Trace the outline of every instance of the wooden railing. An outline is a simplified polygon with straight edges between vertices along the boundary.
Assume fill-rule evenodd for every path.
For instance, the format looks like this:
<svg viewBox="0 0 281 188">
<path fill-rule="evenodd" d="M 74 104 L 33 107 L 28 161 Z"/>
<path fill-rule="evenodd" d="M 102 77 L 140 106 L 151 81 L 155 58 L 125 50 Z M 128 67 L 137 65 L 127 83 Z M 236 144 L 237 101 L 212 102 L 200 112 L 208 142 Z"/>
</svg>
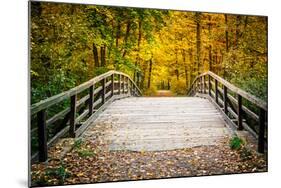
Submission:
<svg viewBox="0 0 281 188">
<path fill-rule="evenodd" d="M 41 101 L 31 106 L 31 121 L 32 122 L 31 136 L 37 133 L 38 151 L 32 153 L 32 161 L 39 159 L 40 162 L 48 160 L 48 148 L 61 137 L 66 135 L 71 137 L 75 137 L 79 136 L 108 104 L 114 100 L 132 95 L 133 96 L 141 96 L 141 91 L 129 76 L 121 72 L 113 71 L 109 71 L 67 91 Z M 67 108 L 62 110 L 51 117 L 46 118 L 48 109 L 66 100 L 70 100 L 70 104 Z M 57 121 L 61 120 L 59 127 L 62 127 L 55 135 L 48 139 L 48 128 L 55 126 Z M 83 94 L 85 96 L 78 96 Z"/>
<path fill-rule="evenodd" d="M 267 114 L 268 112 L 267 107 L 267 103 L 260 99 L 250 94 L 228 82 L 222 78 L 212 72 L 208 71 L 196 77 L 193 82 L 187 93 L 189 96 L 194 95 L 199 93 L 208 95 L 210 98 L 224 114 L 228 122 L 233 125 L 239 130 L 245 129 L 258 139 L 258 152 L 264 153 L 267 142 Z"/>
</svg>

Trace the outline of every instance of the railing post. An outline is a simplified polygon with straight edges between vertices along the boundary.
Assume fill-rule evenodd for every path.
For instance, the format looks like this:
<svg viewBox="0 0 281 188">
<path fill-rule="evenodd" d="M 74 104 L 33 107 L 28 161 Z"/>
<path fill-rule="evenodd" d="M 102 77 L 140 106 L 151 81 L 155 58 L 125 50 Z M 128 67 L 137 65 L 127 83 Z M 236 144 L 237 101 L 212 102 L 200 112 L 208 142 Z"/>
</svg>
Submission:
<svg viewBox="0 0 281 188">
<path fill-rule="evenodd" d="M 129 79 L 130 78 L 126 77 L 126 83 L 127 95 L 129 92 Z"/>
<path fill-rule="evenodd" d="M 44 110 L 42 110 L 37 113 L 37 117 L 38 133 L 39 155 L 39 162 L 43 162 L 47 160 L 48 156 L 47 150 L 48 152 L 47 143 L 47 138 L 46 121 L 46 111 Z"/>
<path fill-rule="evenodd" d="M 243 130 L 243 126 L 242 115 L 242 98 L 238 93 L 237 97 L 238 97 L 237 99 L 238 103 L 237 108 L 238 122 L 238 130 Z"/>
<path fill-rule="evenodd" d="M 114 72 L 111 76 L 111 82 L 112 80 L 111 87 L 111 96 L 115 95 L 114 94 Z"/>
<path fill-rule="evenodd" d="M 122 79 L 123 77 L 122 81 L 123 85 L 122 83 L 122 92 L 124 95 L 125 91 L 125 76 L 122 75 Z"/>
<path fill-rule="evenodd" d="M 118 91 L 119 96 L 121 93 L 121 76 L 122 75 L 118 74 L 118 85 L 119 83 Z"/>
<path fill-rule="evenodd" d="M 129 78 L 129 95 L 132 95 L 132 82 Z"/>
<path fill-rule="evenodd" d="M 227 116 L 228 110 L 227 97 L 227 87 L 225 86 L 223 86 L 223 92 L 224 90 L 223 94 L 224 98 L 223 96 L 224 100 L 224 112 Z"/>
<path fill-rule="evenodd" d="M 89 109 L 89 116 L 91 116 L 93 112 L 93 108 L 94 96 L 93 97 L 94 93 L 94 85 L 92 85 L 91 87 L 90 85 L 89 92 L 89 101 L 88 105 Z"/>
<path fill-rule="evenodd" d="M 265 110 L 261 108 L 260 107 L 259 118 L 259 127 L 258 142 L 258 152 L 263 153 L 264 153 L 264 146 L 265 142 L 264 144 L 265 127 Z"/>
<path fill-rule="evenodd" d="M 210 97 L 211 95 L 211 77 L 212 76 L 208 75 L 208 93 Z"/>
<path fill-rule="evenodd" d="M 215 78 L 215 100 L 218 105 L 218 82 Z"/>
<path fill-rule="evenodd" d="M 205 80 L 206 82 L 205 75 L 203 75 L 203 76 L 203 93 L 206 94 L 206 87 Z"/>
<path fill-rule="evenodd" d="M 71 107 L 70 112 L 70 126 L 69 133 L 70 137 L 75 137 L 76 121 L 75 122 L 76 116 L 76 104 L 77 96 L 76 94 L 72 96 L 71 97 L 71 105 L 70 109 Z"/>
<path fill-rule="evenodd" d="M 102 104 L 106 103 L 105 102 L 106 86 L 105 88 L 106 80 L 106 78 L 105 78 L 101 80 L 102 88 Z"/>
<path fill-rule="evenodd" d="M 199 93 L 202 93 L 202 77 L 200 77 L 199 80 L 199 91 L 200 89 Z"/>
</svg>

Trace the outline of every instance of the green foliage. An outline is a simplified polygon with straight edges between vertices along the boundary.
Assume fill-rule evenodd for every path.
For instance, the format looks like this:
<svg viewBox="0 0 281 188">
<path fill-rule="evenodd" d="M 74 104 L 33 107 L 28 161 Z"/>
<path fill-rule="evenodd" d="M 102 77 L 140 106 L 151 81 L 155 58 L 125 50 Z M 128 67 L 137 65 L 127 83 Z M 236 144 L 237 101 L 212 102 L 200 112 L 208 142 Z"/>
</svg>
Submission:
<svg viewBox="0 0 281 188">
<path fill-rule="evenodd" d="M 74 141 L 73 148 L 75 149 L 79 149 L 83 143 L 83 140 L 82 139 L 78 139 Z"/>
<path fill-rule="evenodd" d="M 232 138 L 231 137 L 229 144 L 231 149 L 237 150 L 241 148 L 244 144 L 244 141 L 240 138 L 236 136 Z"/>
<path fill-rule="evenodd" d="M 263 17 L 200 13 L 146 9 L 113 7 L 88 5 L 62 4 L 32 2 L 31 7 L 31 100 L 32 104 L 67 90 L 109 70 L 113 69 L 123 71 L 130 75 L 134 75 L 135 71 L 139 71 L 142 76 L 140 82 L 141 89 L 149 95 L 154 93 L 154 88 L 147 90 L 145 86 L 148 81 L 149 61 L 153 60 L 151 81 L 154 86 L 160 79 L 166 82 L 172 79 L 171 88 L 177 95 L 184 95 L 187 89 L 186 82 L 190 84 L 198 73 L 206 71 L 210 69 L 239 87 L 265 100 L 267 99 L 267 19 Z M 229 45 L 226 50 L 226 30 L 227 28 Z M 105 48 L 103 62 L 102 64 L 102 48 Z M 225 23 L 225 16 L 229 18 Z M 197 49 L 201 49 L 199 54 Z"/>
<path fill-rule="evenodd" d="M 55 168 L 47 168 L 45 172 L 45 174 L 46 176 L 51 178 L 55 178 L 59 180 L 59 184 L 64 184 L 65 179 L 70 176 L 70 173 L 66 171 L 66 169 L 63 164 L 62 162 L 61 165 L 59 167 Z"/>
<path fill-rule="evenodd" d="M 86 148 L 78 150 L 78 155 L 81 157 L 91 157 L 95 155 L 95 152 L 90 150 L 91 149 L 84 149 Z"/>
</svg>

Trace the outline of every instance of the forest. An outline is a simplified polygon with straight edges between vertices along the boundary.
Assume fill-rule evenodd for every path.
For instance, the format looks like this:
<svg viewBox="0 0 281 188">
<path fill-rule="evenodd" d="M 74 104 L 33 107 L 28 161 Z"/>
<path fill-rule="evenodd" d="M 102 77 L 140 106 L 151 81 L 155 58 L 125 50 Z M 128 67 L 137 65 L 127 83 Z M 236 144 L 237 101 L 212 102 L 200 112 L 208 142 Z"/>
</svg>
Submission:
<svg viewBox="0 0 281 188">
<path fill-rule="evenodd" d="M 124 72 L 131 76 L 146 96 L 153 96 L 158 89 L 170 90 L 177 96 L 185 95 L 193 80 L 199 74 L 209 70 L 221 76 L 235 85 L 267 101 L 267 17 L 259 16 L 242 15 L 166 10 L 114 7 L 87 5 L 31 2 L 31 20 L 30 24 L 31 34 L 30 39 L 31 57 L 31 100 L 32 104 L 72 88 L 94 77 L 110 70 L 116 70 Z"/>
</svg>

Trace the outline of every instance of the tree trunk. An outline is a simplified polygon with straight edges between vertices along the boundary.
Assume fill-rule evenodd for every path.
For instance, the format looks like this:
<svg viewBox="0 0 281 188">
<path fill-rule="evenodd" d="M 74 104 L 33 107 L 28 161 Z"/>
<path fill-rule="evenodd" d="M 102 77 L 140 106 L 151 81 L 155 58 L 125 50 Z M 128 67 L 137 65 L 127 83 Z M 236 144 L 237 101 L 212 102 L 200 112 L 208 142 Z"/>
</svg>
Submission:
<svg viewBox="0 0 281 188">
<path fill-rule="evenodd" d="M 136 59 L 135 63 L 135 67 L 137 67 L 139 65 L 140 61 L 140 54 L 139 56 L 140 51 L 140 47 L 142 35 L 142 22 L 143 21 L 139 20 L 138 29 L 138 50 Z M 134 76 L 133 78 L 135 82 L 136 80 L 136 68 L 134 71 Z"/>
<path fill-rule="evenodd" d="M 189 49 L 189 54 L 190 68 L 190 84 L 193 80 L 194 78 L 194 68 L 193 55 L 192 48 Z"/>
<path fill-rule="evenodd" d="M 229 50 L 229 40 L 228 33 L 229 35 L 228 30 L 228 18 L 227 14 L 223 15 L 225 16 L 225 33 L 226 47 L 226 52 L 230 51 Z"/>
<path fill-rule="evenodd" d="M 126 27 L 126 34 L 125 35 L 123 45 L 124 43 L 124 49 L 122 57 L 124 58 L 127 52 L 127 51 L 126 47 L 127 43 L 131 28 L 131 21 L 129 20 Z"/>
<path fill-rule="evenodd" d="M 99 67 L 99 61 L 98 54 L 98 50 L 95 44 L 93 42 L 93 55 L 94 57 L 95 67 Z"/>
<path fill-rule="evenodd" d="M 235 47 L 237 50 L 238 46 L 239 39 L 240 33 L 239 29 L 241 22 L 241 16 L 237 15 L 236 18 L 236 23 L 235 38 Z"/>
<path fill-rule="evenodd" d="M 117 24 L 116 37 L 116 48 L 120 47 L 119 46 L 119 41 L 121 29 L 121 25 L 119 20 Z"/>
<path fill-rule="evenodd" d="M 148 89 L 149 89 L 151 85 L 151 81 L 152 67 L 152 59 L 150 59 L 149 63 L 150 61 L 149 65 L 149 69 L 148 82 L 148 86 L 147 84 Z"/>
<path fill-rule="evenodd" d="M 212 46 L 210 40 L 209 43 L 209 70 L 212 71 Z M 209 31 L 209 40 L 211 37 L 211 16 L 209 16 L 208 33 Z"/>
<path fill-rule="evenodd" d="M 106 46 L 102 46 L 100 47 L 101 61 L 101 66 L 104 67 L 106 66 Z"/>
<path fill-rule="evenodd" d="M 201 13 L 196 12 L 198 13 L 195 14 L 196 20 L 196 40 L 197 56 L 197 75 L 201 74 L 200 73 L 201 57 Z"/>
</svg>

